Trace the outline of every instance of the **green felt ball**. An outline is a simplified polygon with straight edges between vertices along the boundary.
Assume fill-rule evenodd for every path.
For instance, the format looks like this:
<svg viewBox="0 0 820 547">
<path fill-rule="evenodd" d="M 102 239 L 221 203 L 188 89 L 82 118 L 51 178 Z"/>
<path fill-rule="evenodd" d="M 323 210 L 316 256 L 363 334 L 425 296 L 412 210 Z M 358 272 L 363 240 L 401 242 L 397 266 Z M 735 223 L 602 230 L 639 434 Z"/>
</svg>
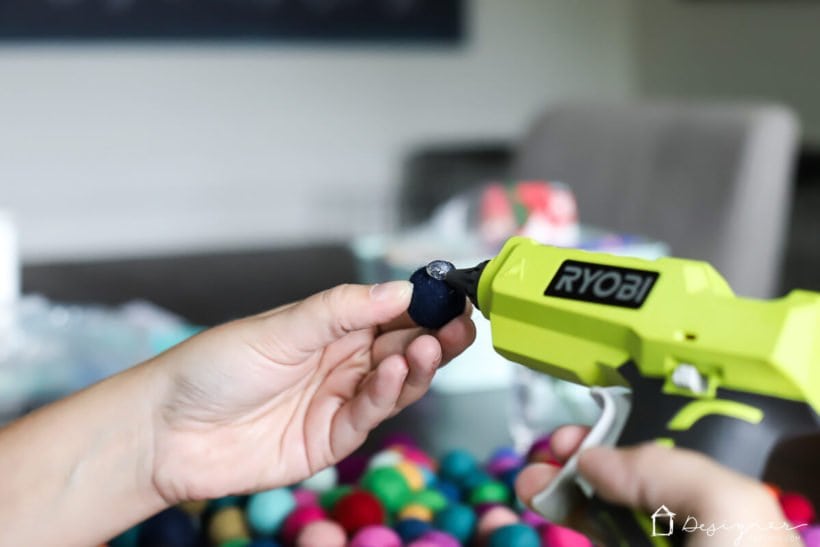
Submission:
<svg viewBox="0 0 820 547">
<path fill-rule="evenodd" d="M 348 485 L 340 485 L 321 493 L 319 497 L 319 503 L 321 507 L 327 511 L 330 511 L 339 499 L 343 497 L 352 490 L 352 486 Z"/>
<path fill-rule="evenodd" d="M 497 481 L 490 481 L 479 485 L 470 492 L 469 499 L 469 504 L 476 505 L 487 503 L 496 503 L 507 504 L 510 498 L 510 491 L 504 483 Z"/>
<path fill-rule="evenodd" d="M 410 498 L 409 503 L 414 504 L 421 505 L 430 509 L 435 513 L 445 508 L 449 503 L 446 497 L 439 491 L 431 489 L 427 489 L 414 493 Z"/>
<path fill-rule="evenodd" d="M 245 547 L 250 544 L 251 540 L 246 538 L 235 538 L 223 542 L 219 544 L 219 547 Z"/>
<path fill-rule="evenodd" d="M 403 474 L 395 468 L 389 467 L 377 467 L 366 472 L 361 481 L 362 488 L 370 492 L 378 498 L 389 513 L 394 513 L 401 509 L 407 502 L 410 498 L 412 491 Z"/>
</svg>

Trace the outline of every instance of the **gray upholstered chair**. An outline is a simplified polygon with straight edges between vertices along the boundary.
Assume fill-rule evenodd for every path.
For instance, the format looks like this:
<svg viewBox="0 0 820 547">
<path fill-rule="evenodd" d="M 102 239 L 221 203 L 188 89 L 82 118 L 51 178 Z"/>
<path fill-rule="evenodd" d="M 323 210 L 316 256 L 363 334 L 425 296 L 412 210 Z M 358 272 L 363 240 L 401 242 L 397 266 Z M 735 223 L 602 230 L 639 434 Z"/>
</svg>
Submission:
<svg viewBox="0 0 820 547">
<path fill-rule="evenodd" d="M 710 261 L 728 280 L 738 294 L 767 298 L 776 293 L 791 199 L 791 174 L 799 130 L 792 112 L 778 105 L 696 104 L 649 104 L 626 105 L 566 104 L 554 106 L 541 115 L 521 143 L 512 168 L 515 179 L 534 178 L 562 181 L 570 185 L 576 194 L 582 222 L 625 232 L 642 234 L 668 242 L 674 255 Z"/>
</svg>

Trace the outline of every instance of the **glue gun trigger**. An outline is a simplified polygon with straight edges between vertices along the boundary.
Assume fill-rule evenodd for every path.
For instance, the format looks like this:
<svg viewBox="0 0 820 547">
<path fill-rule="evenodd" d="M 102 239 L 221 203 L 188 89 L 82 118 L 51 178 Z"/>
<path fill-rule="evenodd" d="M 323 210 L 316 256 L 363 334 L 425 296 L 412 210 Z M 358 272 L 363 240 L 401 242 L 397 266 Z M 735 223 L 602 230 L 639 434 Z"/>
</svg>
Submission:
<svg viewBox="0 0 820 547">
<path fill-rule="evenodd" d="M 594 488 L 578 474 L 578 458 L 581 451 L 594 446 L 614 446 L 619 438 L 627 420 L 631 407 L 631 393 L 627 388 L 615 386 L 613 387 L 595 387 L 590 390 L 590 394 L 601 409 L 601 415 L 578 449 L 569 459 L 548 487 L 534 496 L 532 502 L 533 509 L 552 522 L 563 522 L 582 499 L 582 495 L 588 498 L 594 494 Z"/>
</svg>

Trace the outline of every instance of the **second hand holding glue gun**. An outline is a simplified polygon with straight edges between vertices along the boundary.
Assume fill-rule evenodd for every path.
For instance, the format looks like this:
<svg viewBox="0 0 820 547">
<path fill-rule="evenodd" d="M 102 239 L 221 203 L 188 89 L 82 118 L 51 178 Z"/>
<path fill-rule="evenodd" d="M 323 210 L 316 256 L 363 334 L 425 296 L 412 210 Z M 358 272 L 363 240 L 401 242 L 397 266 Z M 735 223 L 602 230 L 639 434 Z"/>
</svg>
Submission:
<svg viewBox="0 0 820 547">
<path fill-rule="evenodd" d="M 602 412 L 580 449 L 596 445 L 630 445 L 649 440 L 697 450 L 742 473 L 761 479 L 772 450 L 783 440 L 819 429 L 820 417 L 820 294 L 798 290 L 781 299 L 767 301 L 737 298 L 724 280 L 708 263 L 667 257 L 652 261 L 541 245 L 523 237 L 511 238 L 496 257 L 473 268 L 450 270 L 444 282 L 467 295 L 490 323 L 494 348 L 504 357 L 544 373 L 589 387 Z M 593 499 L 590 507 L 608 545 L 670 545 L 669 538 L 653 537 L 648 515 L 609 505 L 598 499 L 577 473 L 577 454 L 566 463 L 555 480 L 533 499 L 533 507 L 550 520 L 561 522 L 584 495 Z"/>
</svg>

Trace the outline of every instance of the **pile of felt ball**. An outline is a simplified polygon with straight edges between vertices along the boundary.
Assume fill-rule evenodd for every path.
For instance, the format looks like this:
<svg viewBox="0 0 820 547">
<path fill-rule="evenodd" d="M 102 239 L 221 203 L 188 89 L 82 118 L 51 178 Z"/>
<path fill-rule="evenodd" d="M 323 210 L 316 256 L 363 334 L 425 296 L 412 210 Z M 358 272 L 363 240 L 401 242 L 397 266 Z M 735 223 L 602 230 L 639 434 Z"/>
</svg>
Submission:
<svg viewBox="0 0 820 547">
<path fill-rule="evenodd" d="M 188 502 L 162 512 L 110 542 L 110 547 L 448 547 L 470 546 L 493 547 L 586 547 L 591 545 L 586 537 L 574 531 L 548 522 L 516 501 L 512 487 L 517 474 L 527 462 L 552 462 L 548 436 L 536 441 L 526 455 L 520 455 L 510 448 L 500 448 L 483 464 L 465 450 L 451 450 L 436 461 L 407 438 L 397 436 L 385 442 L 380 450 L 370 456 L 358 453 L 294 486 L 266 491 L 247 496 L 231 496 L 206 502 Z M 798 494 L 774 490 L 787 517 L 795 525 L 808 547 L 820 547 L 820 526 L 808 524 L 815 521 L 816 515 L 810 501 Z"/>
<path fill-rule="evenodd" d="M 529 461 L 549 460 L 548 440 L 542 439 L 534 444 L 528 455 L 520 455 L 510 448 L 500 448 L 483 464 L 465 450 L 452 450 L 436 461 L 408 438 L 397 436 L 386 441 L 378 452 L 368 455 L 358 453 L 292 487 L 275 489 L 247 496 L 231 496 L 206 502 L 188 502 L 162 512 L 110 542 L 110 547 L 278 547 L 455 547 L 473 545 L 493 547 L 589 546 L 589 541 L 578 533 L 549 523 L 516 502 L 512 486 L 519 470 Z"/>
</svg>

